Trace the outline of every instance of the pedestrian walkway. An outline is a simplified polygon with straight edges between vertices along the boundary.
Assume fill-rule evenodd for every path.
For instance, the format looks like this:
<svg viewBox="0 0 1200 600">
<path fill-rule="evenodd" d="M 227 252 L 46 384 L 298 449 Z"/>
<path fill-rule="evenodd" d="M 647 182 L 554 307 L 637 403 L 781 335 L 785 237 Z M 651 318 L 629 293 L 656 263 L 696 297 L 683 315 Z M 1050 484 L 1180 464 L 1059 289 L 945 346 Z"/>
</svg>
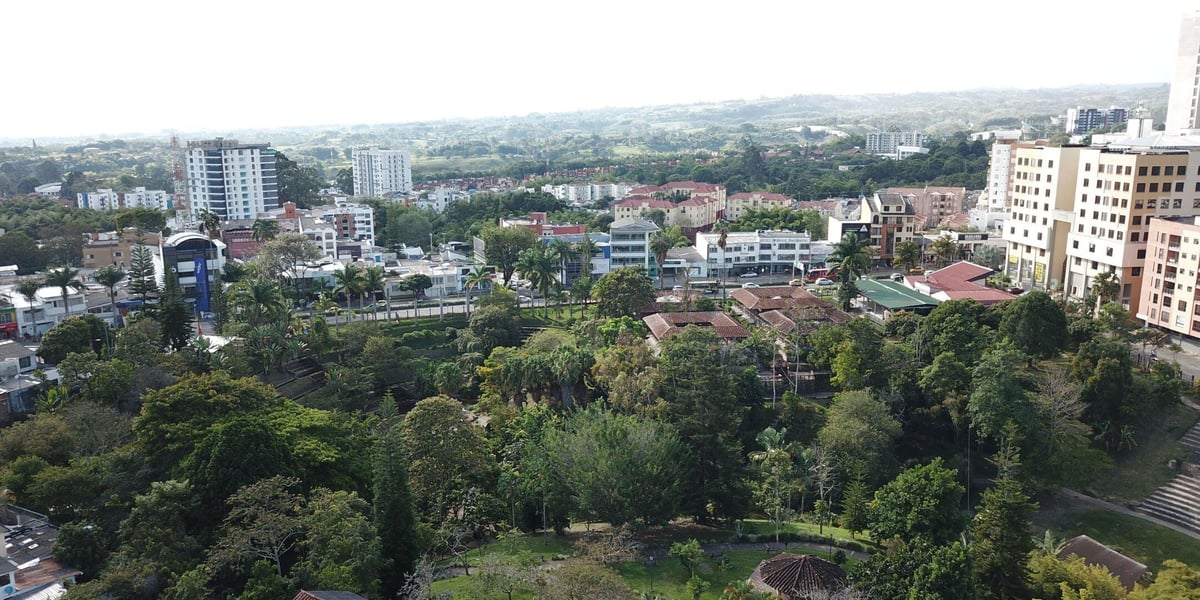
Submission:
<svg viewBox="0 0 1200 600">
<path fill-rule="evenodd" d="M 1182 474 L 1157 489 L 1143 501 L 1137 504 L 1136 510 L 1159 520 L 1171 523 L 1176 530 L 1185 529 L 1194 537 L 1200 540 L 1200 478 L 1187 474 Z M 1200 423 L 1196 423 L 1178 440 L 1181 444 L 1193 451 L 1200 451 Z M 1183 402 L 1194 409 L 1198 407 L 1187 398 L 1182 398 Z"/>
<path fill-rule="evenodd" d="M 1170 529 L 1198 540 L 1200 540 L 1200 530 L 1194 529 L 1161 519 L 1148 513 L 1140 512 L 1083 494 L 1067 488 L 1061 488 L 1061 493 L 1066 496 L 1101 509 L 1144 520 Z"/>
</svg>

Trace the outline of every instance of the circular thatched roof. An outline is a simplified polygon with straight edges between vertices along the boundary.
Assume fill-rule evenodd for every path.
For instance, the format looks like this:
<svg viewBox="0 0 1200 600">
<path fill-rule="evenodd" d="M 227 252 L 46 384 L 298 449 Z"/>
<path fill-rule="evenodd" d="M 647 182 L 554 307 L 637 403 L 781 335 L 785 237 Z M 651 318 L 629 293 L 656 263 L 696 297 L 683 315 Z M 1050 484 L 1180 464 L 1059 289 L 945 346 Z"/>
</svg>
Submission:
<svg viewBox="0 0 1200 600">
<path fill-rule="evenodd" d="M 762 561 L 755 569 L 749 581 L 756 589 L 778 593 L 785 600 L 809 600 L 813 597 L 825 597 L 828 593 L 840 591 L 846 584 L 846 576 L 844 570 L 837 565 L 817 557 L 809 555 L 784 553 Z"/>
</svg>

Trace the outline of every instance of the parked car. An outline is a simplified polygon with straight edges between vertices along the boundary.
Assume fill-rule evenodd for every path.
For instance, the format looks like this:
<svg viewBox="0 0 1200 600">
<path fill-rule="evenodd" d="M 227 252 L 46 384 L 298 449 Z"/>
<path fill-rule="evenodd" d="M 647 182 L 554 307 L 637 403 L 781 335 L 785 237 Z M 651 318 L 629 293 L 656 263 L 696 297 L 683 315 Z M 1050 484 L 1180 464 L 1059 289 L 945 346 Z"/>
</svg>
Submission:
<svg viewBox="0 0 1200 600">
<path fill-rule="evenodd" d="M 803 286 L 806 282 L 802 279 L 793 279 L 789 281 L 789 285 L 794 286 Z"/>
<path fill-rule="evenodd" d="M 685 288 L 681 285 L 674 285 L 672 289 L 673 292 L 683 292 Z"/>
<path fill-rule="evenodd" d="M 748 271 L 750 272 L 746 272 L 739 275 L 740 278 L 753 278 L 758 277 L 759 273 L 752 271 Z"/>
<path fill-rule="evenodd" d="M 890 279 L 894 281 L 901 282 L 903 281 L 904 277 L 905 276 L 901 273 L 896 272 L 898 273 L 893 273 L 890 275 Z"/>
<path fill-rule="evenodd" d="M 741 287 L 744 288 L 748 289 L 755 288 L 759 288 L 760 286 L 756 283 L 750 282 L 746 282 L 748 283 L 743 283 Z"/>
<path fill-rule="evenodd" d="M 835 284 L 835 282 L 828 278 L 818 278 L 815 283 L 818 286 L 831 286 Z"/>
</svg>

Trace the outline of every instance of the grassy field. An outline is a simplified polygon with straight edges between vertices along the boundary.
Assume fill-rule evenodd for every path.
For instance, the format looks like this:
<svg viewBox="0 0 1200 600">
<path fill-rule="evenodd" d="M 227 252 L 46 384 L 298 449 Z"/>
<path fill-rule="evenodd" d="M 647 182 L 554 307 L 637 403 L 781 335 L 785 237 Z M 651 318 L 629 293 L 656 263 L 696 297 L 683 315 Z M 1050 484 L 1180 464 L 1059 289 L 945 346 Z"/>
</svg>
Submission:
<svg viewBox="0 0 1200 600">
<path fill-rule="evenodd" d="M 1082 492 L 1117 503 L 1122 503 L 1144 499 L 1156 488 L 1171 480 L 1177 474 L 1168 467 L 1170 459 L 1184 459 L 1189 451 L 1177 441 L 1199 418 L 1196 412 L 1179 403 L 1173 407 L 1154 422 L 1143 425 L 1137 436 L 1138 446 L 1132 450 L 1118 453 L 1113 471 L 1098 478 Z"/>
<path fill-rule="evenodd" d="M 1158 570 L 1166 559 L 1173 558 L 1200 569 L 1200 541 L 1167 528 L 1136 518 L 1096 508 L 1064 498 L 1057 498 L 1051 501 L 1043 501 L 1041 508 L 1035 516 L 1034 523 L 1038 531 L 1051 530 L 1056 538 L 1066 539 L 1081 534 L 1085 534 L 1145 564 L 1152 570 Z"/>
</svg>

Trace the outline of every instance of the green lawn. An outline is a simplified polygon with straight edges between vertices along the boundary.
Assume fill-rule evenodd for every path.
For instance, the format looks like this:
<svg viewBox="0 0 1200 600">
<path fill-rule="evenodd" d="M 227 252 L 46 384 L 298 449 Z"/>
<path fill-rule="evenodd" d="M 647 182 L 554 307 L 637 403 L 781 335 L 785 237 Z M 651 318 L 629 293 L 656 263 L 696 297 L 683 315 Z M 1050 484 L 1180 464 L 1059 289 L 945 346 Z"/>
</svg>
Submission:
<svg viewBox="0 0 1200 600">
<path fill-rule="evenodd" d="M 1152 570 L 1158 570 L 1166 559 L 1173 558 L 1200 569 L 1200 541 L 1167 528 L 1133 517 L 1096 508 L 1067 499 L 1057 498 L 1044 502 L 1033 522 L 1040 532 L 1049 527 L 1056 538 L 1067 539 L 1081 534 L 1085 534 L 1147 565 Z"/>
<path fill-rule="evenodd" d="M 1116 457 L 1115 468 L 1109 473 L 1099 477 L 1082 492 L 1117 503 L 1122 503 L 1144 499 L 1156 488 L 1171 480 L 1177 474 L 1167 466 L 1170 459 L 1185 459 L 1189 451 L 1177 441 L 1198 419 L 1196 412 L 1181 404 L 1174 406 L 1155 421 L 1141 426 L 1143 430 L 1137 433 L 1138 446 L 1131 451 L 1120 452 Z"/>
</svg>

